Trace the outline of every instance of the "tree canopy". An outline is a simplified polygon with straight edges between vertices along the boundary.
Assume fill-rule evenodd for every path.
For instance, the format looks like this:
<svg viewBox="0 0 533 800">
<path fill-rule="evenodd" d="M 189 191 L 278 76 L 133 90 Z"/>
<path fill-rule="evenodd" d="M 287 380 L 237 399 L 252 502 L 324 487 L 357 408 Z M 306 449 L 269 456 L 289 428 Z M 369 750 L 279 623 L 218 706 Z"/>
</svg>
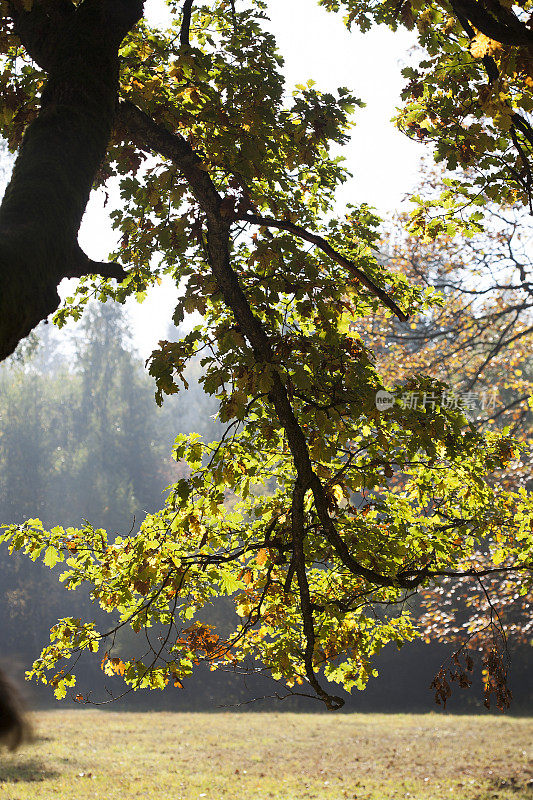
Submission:
<svg viewBox="0 0 533 800">
<path fill-rule="evenodd" d="M 482 587 L 485 576 L 513 573 L 524 596 L 531 582 L 533 507 L 525 487 L 507 491 L 492 476 L 518 457 L 521 445 L 504 431 L 485 432 L 469 422 L 463 408 L 438 377 L 412 373 L 386 383 L 359 323 L 379 310 L 402 323 L 441 302 L 431 288 L 415 285 L 377 256 L 379 220 L 365 203 L 334 214 L 335 193 L 348 174 L 331 145 L 346 143 L 358 100 L 347 87 L 325 94 L 311 83 L 287 92 L 274 39 L 265 26 L 265 2 L 168 2 L 174 21 L 166 32 L 147 26 L 141 0 L 4 0 L 0 44 L 2 55 L 2 133 L 18 157 L 0 209 L 0 356 L 6 357 L 39 321 L 58 308 L 57 286 L 63 277 L 80 277 L 80 285 L 55 316 L 59 324 L 80 316 L 90 297 L 123 302 L 168 275 L 183 289 L 172 321 L 178 326 L 187 312 L 200 311 L 203 322 L 178 341 L 163 341 L 148 360 L 158 403 L 185 383 L 184 368 L 193 355 L 201 358 L 204 391 L 216 397 L 225 433 L 217 443 L 193 435 L 177 437 L 173 454 L 187 471 L 170 489 L 164 509 L 145 518 L 138 534 L 115 535 L 93 525 L 46 530 L 38 518 L 4 528 L 3 539 L 51 567 L 63 563 L 62 579 L 70 589 L 89 583 L 93 597 L 112 617 L 107 630 L 76 617 L 60 620 L 30 674 L 51 683 L 60 697 L 76 682 L 67 662 L 79 650 L 100 651 L 103 669 L 135 688 L 180 685 L 200 659 L 217 668 L 265 668 L 293 692 L 312 693 L 333 710 L 343 704 L 325 682 L 363 689 L 372 671 L 372 657 L 389 642 L 401 645 L 418 635 L 406 599 L 445 578 L 470 579 Z M 532 33 L 528 19 L 531 3 L 511 7 L 495 2 L 373 4 L 322 1 L 365 31 L 373 22 L 418 29 L 423 50 L 417 65 L 404 70 L 408 81 L 399 123 L 410 135 L 435 141 L 435 154 L 451 171 L 442 193 L 426 193 L 410 220 L 412 229 L 427 237 L 480 231 L 486 201 L 530 203 Z M 121 205 L 111 213 L 122 240 L 110 263 L 94 263 L 79 248 L 76 235 L 91 189 L 117 176 L 121 184 Z M 232 596 L 240 621 L 229 636 L 219 637 L 202 618 L 202 609 L 219 596 Z M 115 635 L 124 626 L 147 631 L 146 657 L 123 659 L 112 654 Z M 484 663 L 500 706 L 507 703 L 501 654 L 494 639 Z M 154 642 L 148 635 L 152 625 L 167 631 Z M 446 698 L 444 677 L 436 689 Z"/>
</svg>

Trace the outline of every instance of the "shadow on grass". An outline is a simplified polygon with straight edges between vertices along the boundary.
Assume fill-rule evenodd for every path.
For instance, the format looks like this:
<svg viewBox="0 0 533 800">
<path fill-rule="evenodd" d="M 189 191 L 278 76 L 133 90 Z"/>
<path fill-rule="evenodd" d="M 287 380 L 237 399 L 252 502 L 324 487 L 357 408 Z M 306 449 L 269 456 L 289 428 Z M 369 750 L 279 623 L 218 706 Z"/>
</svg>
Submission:
<svg viewBox="0 0 533 800">
<path fill-rule="evenodd" d="M 524 781 L 513 776 L 506 778 L 493 778 L 489 783 L 489 787 L 491 791 L 506 792 L 505 797 L 511 798 L 514 796 L 519 800 L 522 798 L 533 798 L 533 779 Z"/>
<path fill-rule="evenodd" d="M 58 777 L 60 773 L 54 769 L 49 769 L 41 759 L 33 758 L 24 758 L 12 763 L 0 763 L 0 784 L 11 783 L 29 783 L 40 782 L 52 778 Z"/>
</svg>

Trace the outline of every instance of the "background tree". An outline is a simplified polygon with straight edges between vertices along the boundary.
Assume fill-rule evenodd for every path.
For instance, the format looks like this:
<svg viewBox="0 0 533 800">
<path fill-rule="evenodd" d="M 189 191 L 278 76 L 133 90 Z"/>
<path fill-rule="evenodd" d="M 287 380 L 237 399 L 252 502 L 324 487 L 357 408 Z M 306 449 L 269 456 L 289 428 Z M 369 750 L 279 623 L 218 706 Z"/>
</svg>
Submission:
<svg viewBox="0 0 533 800">
<path fill-rule="evenodd" d="M 440 294 L 440 301 L 404 323 L 387 317 L 379 309 L 371 319 L 360 322 L 358 328 L 373 345 L 379 366 L 392 382 L 405 379 L 411 370 L 431 375 L 454 387 L 458 400 L 463 394 L 470 405 L 470 416 L 477 426 L 495 425 L 501 428 L 508 427 L 512 434 L 524 440 L 531 435 L 531 412 L 528 402 L 532 390 L 530 357 L 532 332 L 531 238 L 533 233 L 527 215 L 521 208 L 487 206 L 484 230 L 466 237 L 441 234 L 435 241 L 405 234 L 405 215 L 386 228 L 380 247 L 387 264 L 407 277 L 409 281 Z M 526 465 L 520 473 L 521 481 L 528 480 Z M 517 472 L 513 484 L 519 486 Z"/>
<path fill-rule="evenodd" d="M 100 523 L 114 531 L 128 531 L 148 511 L 159 508 L 165 487 L 183 471 L 168 455 L 177 428 L 188 432 L 196 428 L 213 437 L 218 430 L 206 398 L 194 377 L 194 363 L 189 371 L 190 388 L 185 397 L 174 398 L 161 410 L 153 403 L 153 387 L 129 341 L 127 323 L 120 306 L 107 304 L 91 306 L 81 325 L 61 341 L 50 332 L 50 326 L 41 326 L 30 350 L 22 347 L 0 370 L 0 517 L 20 522 L 36 514 L 47 524 L 80 525 L 83 520 L 97 516 Z M 50 624 L 63 613 L 66 601 L 63 587 L 48 569 L 19 556 L 10 558 L 3 547 L 0 569 L 3 608 L 1 634 L 4 649 L 16 663 L 32 660 L 48 637 Z M 80 596 L 69 606 L 73 614 L 92 613 L 87 595 Z"/>
<path fill-rule="evenodd" d="M 444 380 L 451 388 L 446 401 L 450 403 L 465 402 L 472 425 L 482 429 L 494 426 L 509 431 L 526 445 L 522 456 L 493 478 L 498 486 L 531 489 L 531 410 L 528 402 L 531 395 L 531 339 L 532 333 L 531 288 L 531 228 L 521 208 L 488 207 L 484 232 L 468 237 L 441 235 L 433 241 L 406 235 L 400 218 L 388 230 L 382 244 L 386 260 L 410 280 L 441 292 L 441 302 L 407 323 L 395 322 L 379 311 L 369 320 L 362 320 L 358 327 L 366 341 L 372 344 L 381 373 L 393 382 L 407 380 L 412 370 Z M 499 648 L 507 653 L 531 642 L 531 593 L 522 594 L 518 583 L 510 575 L 496 573 L 486 577 L 482 585 L 469 581 L 447 581 L 422 593 L 423 614 L 419 622 L 427 638 L 455 643 L 460 653 L 482 651 L 486 660 L 491 655 L 495 636 L 499 641 Z M 478 555 L 479 569 L 486 567 L 491 560 L 481 550 Z M 429 174 L 425 180 L 438 186 L 438 176 Z M 424 401 L 405 392 L 405 402 Z M 456 679 L 461 675 L 452 660 L 451 672 Z M 486 671 L 486 692 L 492 688 Z"/>
</svg>

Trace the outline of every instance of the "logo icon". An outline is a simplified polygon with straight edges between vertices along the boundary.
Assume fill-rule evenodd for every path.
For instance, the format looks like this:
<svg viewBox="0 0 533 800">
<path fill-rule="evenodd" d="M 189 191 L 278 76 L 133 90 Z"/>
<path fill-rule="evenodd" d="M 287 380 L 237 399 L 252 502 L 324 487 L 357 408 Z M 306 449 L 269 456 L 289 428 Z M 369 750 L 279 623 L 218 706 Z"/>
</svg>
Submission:
<svg viewBox="0 0 533 800">
<path fill-rule="evenodd" d="M 380 411 L 385 411 L 391 408 L 394 404 L 395 399 L 393 394 L 385 390 L 379 390 L 376 394 L 375 398 L 375 402 L 376 408 Z"/>
</svg>

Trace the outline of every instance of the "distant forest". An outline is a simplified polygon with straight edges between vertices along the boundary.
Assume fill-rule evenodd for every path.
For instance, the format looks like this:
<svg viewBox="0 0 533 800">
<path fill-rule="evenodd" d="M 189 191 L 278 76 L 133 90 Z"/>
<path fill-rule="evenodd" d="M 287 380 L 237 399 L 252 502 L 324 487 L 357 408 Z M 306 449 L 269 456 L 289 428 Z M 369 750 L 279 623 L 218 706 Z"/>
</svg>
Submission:
<svg viewBox="0 0 533 800">
<path fill-rule="evenodd" d="M 88 309 L 81 323 L 68 335 L 57 336 L 52 326 L 44 325 L 0 369 L 0 522 L 7 523 L 38 517 L 47 525 L 79 526 L 83 520 L 123 536 L 140 524 L 145 513 L 160 508 L 166 487 L 179 477 L 182 467 L 171 458 L 172 442 L 178 433 L 198 432 L 207 440 L 216 440 L 221 433 L 213 401 L 202 392 L 200 363 L 193 362 L 188 372 L 189 389 L 166 400 L 160 410 L 154 402 L 154 386 L 132 346 L 126 314 L 120 306 L 107 304 Z M 0 551 L 0 659 L 8 666 L 15 666 L 19 679 L 49 639 L 49 629 L 59 617 L 90 615 L 100 620 L 105 615 L 82 590 L 68 594 L 58 580 L 59 574 L 20 555 L 10 556 L 4 546 Z M 283 692 L 283 687 L 261 678 L 205 671 L 181 689 L 129 694 L 116 707 L 216 710 L 221 704 L 253 710 L 322 710 L 310 700 L 294 698 L 281 703 L 269 696 Z M 450 655 L 451 647 L 414 643 L 399 655 L 384 650 L 377 663 L 380 674 L 363 693 L 355 692 L 346 705 L 346 710 L 429 711 L 434 709 L 430 683 L 441 662 Z M 530 648 L 513 654 L 510 683 L 514 694 L 513 713 L 532 711 L 533 699 L 527 675 L 532 663 Z M 81 691 L 93 687 L 94 700 L 108 699 L 106 686 L 117 695 L 122 689 L 92 666 L 79 669 Z M 449 706 L 453 710 L 472 711 L 482 706 L 480 686 L 466 692 L 456 691 Z M 25 693 L 39 706 L 57 704 L 50 690 L 29 686 Z M 234 611 L 221 603 L 212 609 L 210 620 L 224 628 L 224 622 Z M 264 696 L 268 699 L 250 704 L 251 698 Z M 180 335 L 173 329 L 168 338 Z"/>
</svg>

